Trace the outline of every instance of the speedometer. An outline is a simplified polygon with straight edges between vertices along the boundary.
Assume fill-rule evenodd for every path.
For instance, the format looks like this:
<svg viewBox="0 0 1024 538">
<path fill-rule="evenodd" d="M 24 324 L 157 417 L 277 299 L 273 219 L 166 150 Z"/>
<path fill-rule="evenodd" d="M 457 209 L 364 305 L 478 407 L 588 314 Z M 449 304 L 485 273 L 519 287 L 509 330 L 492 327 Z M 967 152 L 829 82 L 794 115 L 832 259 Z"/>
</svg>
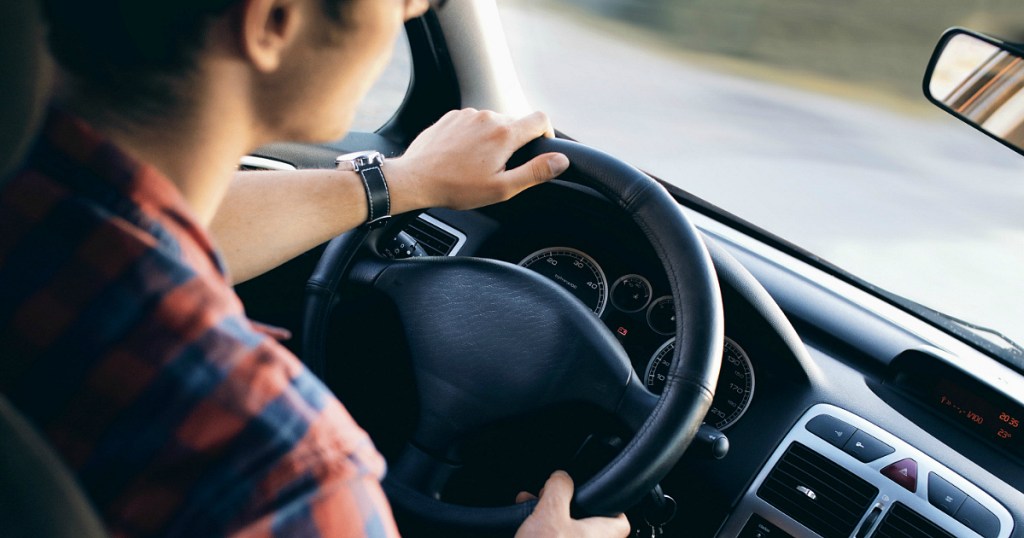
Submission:
<svg viewBox="0 0 1024 538">
<path fill-rule="evenodd" d="M 753 395 L 755 378 L 751 362 L 745 351 L 733 340 L 725 338 L 722 365 L 711 408 L 703 421 L 721 431 L 736 423 L 748 408 Z M 644 378 L 645 384 L 651 392 L 658 394 L 662 392 L 673 356 L 675 345 L 675 337 L 664 343 L 653 355 L 647 367 Z"/>
<path fill-rule="evenodd" d="M 519 265 L 533 270 L 560 285 L 579 299 L 599 316 L 604 312 L 608 297 L 607 280 L 603 271 L 594 259 L 582 251 L 566 247 L 553 247 L 536 251 L 520 261 Z"/>
</svg>

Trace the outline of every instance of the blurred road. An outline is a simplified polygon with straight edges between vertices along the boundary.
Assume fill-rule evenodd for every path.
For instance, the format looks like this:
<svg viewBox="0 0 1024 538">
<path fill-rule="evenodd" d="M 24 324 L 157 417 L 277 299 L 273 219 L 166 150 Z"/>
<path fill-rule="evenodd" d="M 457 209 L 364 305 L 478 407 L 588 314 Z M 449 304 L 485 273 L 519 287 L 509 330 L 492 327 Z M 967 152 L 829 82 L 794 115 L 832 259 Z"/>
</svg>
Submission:
<svg viewBox="0 0 1024 538">
<path fill-rule="evenodd" d="M 904 114 L 875 106 L 697 67 L 676 53 L 580 24 L 561 12 L 552 12 L 528 2 L 499 3 L 523 86 L 533 105 L 549 113 L 556 127 L 580 140 L 603 149 L 806 248 L 872 282 L 954 316 L 999 329 L 1018 341 L 1024 340 L 1024 159 L 953 119 L 940 115 Z M 928 59 L 921 58 L 921 73 Z"/>
</svg>

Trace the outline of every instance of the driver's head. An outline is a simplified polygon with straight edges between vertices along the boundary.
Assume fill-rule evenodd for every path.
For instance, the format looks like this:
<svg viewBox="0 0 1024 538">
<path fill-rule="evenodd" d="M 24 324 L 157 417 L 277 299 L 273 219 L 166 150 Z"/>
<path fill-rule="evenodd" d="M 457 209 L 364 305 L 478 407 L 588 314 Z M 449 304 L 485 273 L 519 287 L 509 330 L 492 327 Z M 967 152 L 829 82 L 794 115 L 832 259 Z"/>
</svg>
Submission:
<svg viewBox="0 0 1024 538">
<path fill-rule="evenodd" d="M 49 24 L 51 50 L 66 77 L 61 89 L 66 97 L 96 107 L 122 121 L 156 121 L 163 117 L 187 113 L 213 94 L 222 98 L 232 94 L 234 102 L 260 111 L 260 121 L 251 127 L 268 131 L 267 135 L 312 139 L 335 137 L 348 127 L 356 105 L 385 66 L 395 38 L 404 21 L 427 10 L 427 0 L 182 0 L 157 2 L 130 0 L 43 0 Z"/>
</svg>

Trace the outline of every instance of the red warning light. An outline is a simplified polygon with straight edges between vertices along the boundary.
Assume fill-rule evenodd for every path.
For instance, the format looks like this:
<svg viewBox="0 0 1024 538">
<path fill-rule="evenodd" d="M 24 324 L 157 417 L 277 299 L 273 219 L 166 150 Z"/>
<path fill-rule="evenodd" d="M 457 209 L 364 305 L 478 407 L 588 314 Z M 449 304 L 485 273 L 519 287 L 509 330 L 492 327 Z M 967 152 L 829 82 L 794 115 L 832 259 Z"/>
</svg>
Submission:
<svg viewBox="0 0 1024 538">
<path fill-rule="evenodd" d="M 624 327 L 621 326 L 617 328 L 616 332 L 620 335 L 624 337 L 627 336 L 629 331 Z"/>
</svg>

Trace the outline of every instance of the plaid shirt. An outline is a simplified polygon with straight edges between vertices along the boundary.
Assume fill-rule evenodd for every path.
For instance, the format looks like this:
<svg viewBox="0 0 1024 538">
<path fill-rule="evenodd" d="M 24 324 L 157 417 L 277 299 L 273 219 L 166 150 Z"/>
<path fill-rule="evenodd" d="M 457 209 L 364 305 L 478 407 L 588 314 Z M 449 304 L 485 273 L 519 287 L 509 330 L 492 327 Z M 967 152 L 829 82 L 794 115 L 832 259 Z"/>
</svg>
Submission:
<svg viewBox="0 0 1024 538">
<path fill-rule="evenodd" d="M 23 169 L 0 189 L 0 388 L 49 440 L 75 474 L 112 535 L 391 536 L 398 534 L 379 482 L 385 464 L 367 436 L 323 384 L 288 351 L 253 326 L 229 284 L 222 263 L 206 232 L 197 224 L 175 186 L 154 168 L 132 159 L 77 119 L 55 110 Z"/>
</svg>

